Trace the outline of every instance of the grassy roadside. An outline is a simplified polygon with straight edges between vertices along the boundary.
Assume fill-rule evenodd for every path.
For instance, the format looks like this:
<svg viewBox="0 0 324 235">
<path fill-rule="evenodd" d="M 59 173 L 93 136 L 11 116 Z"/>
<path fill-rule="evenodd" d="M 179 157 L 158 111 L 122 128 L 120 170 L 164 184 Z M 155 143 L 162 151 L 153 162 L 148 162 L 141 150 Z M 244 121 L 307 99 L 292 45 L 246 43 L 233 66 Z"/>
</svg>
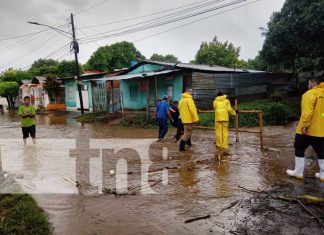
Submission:
<svg viewBox="0 0 324 235">
<path fill-rule="evenodd" d="M 75 119 L 79 122 L 86 123 L 93 123 L 97 122 L 106 123 L 113 120 L 112 114 L 108 112 L 104 111 L 99 111 L 101 112 L 88 113 L 78 117 Z M 114 117 L 115 119 L 121 117 L 121 114 L 119 113 L 115 113 Z"/>
<path fill-rule="evenodd" d="M 46 235 L 52 233 L 52 229 L 50 224 L 46 215 L 37 205 L 35 201 L 31 196 L 24 194 L 0 194 L 0 234 L 21 234 Z"/>
</svg>

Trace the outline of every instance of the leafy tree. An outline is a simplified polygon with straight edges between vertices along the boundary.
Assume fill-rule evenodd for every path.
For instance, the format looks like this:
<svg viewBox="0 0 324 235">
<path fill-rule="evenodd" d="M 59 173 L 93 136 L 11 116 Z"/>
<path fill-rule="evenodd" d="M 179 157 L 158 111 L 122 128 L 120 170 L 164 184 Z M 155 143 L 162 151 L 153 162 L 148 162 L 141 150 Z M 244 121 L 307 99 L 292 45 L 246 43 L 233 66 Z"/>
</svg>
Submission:
<svg viewBox="0 0 324 235">
<path fill-rule="evenodd" d="M 17 82 L 13 81 L 8 81 L 10 82 L 0 82 L 0 96 L 6 98 L 8 105 L 9 110 L 11 110 L 15 109 L 15 103 L 17 96 L 18 98 L 19 90 L 19 86 Z"/>
<path fill-rule="evenodd" d="M 175 56 L 171 54 L 169 54 L 165 55 L 165 56 L 154 53 L 150 58 L 150 60 L 155 61 L 164 62 L 175 63 L 179 62 L 179 59 Z"/>
<path fill-rule="evenodd" d="M 14 81 L 18 83 L 19 83 L 23 80 L 30 80 L 32 79 L 32 75 L 28 72 L 27 71 L 17 70 L 11 68 L 3 72 L 0 76 L 0 80 L 3 81 Z"/>
<path fill-rule="evenodd" d="M 239 59 L 240 47 L 236 47 L 231 43 L 227 41 L 223 43 L 217 40 L 217 39 L 216 35 L 213 40 L 210 42 L 202 42 L 201 46 L 200 47 L 195 56 L 195 60 L 194 63 L 197 64 L 201 64 L 216 65 L 228 67 L 239 67 L 243 65 L 243 61 Z"/>
<path fill-rule="evenodd" d="M 35 61 L 34 62 L 29 70 L 30 73 L 34 76 L 43 76 L 47 74 L 58 74 L 58 70 L 59 62 L 55 60 L 51 59 L 39 59 Z"/>
<path fill-rule="evenodd" d="M 57 69 L 57 73 L 58 77 L 62 78 L 65 77 L 71 77 L 76 75 L 76 66 L 75 61 L 68 61 L 64 60 L 60 62 L 59 63 Z M 81 75 L 83 72 L 82 66 L 79 63 L 80 73 Z"/>
<path fill-rule="evenodd" d="M 49 99 L 51 103 L 54 103 L 55 101 L 56 96 L 58 95 L 59 89 L 60 84 L 59 83 L 57 80 L 57 76 L 54 74 L 47 74 L 46 76 L 45 74 L 46 80 L 46 85 L 44 86 L 44 90 L 48 93 Z"/>
<path fill-rule="evenodd" d="M 88 61 L 86 67 L 87 69 L 101 71 L 111 71 L 115 69 L 126 68 L 130 66 L 131 61 L 141 59 L 146 59 L 136 48 L 133 43 L 124 41 L 101 47 L 99 47 L 92 55 Z"/>
<path fill-rule="evenodd" d="M 324 0 L 286 0 L 280 12 L 273 13 L 267 26 L 267 30 L 262 33 L 266 36 L 260 55 L 264 61 L 268 64 L 268 70 L 273 71 L 283 71 L 281 70 L 291 71 L 296 79 L 296 84 L 298 89 L 298 72 L 304 70 L 323 70 L 324 64 L 324 49 L 323 45 L 324 31 Z"/>
<path fill-rule="evenodd" d="M 150 58 L 151 61 L 155 61 L 164 62 L 164 58 L 165 59 L 163 55 L 158 54 L 154 53 Z"/>
<path fill-rule="evenodd" d="M 260 55 L 258 55 L 253 59 L 248 59 L 246 67 L 247 69 L 260 70 L 266 70 L 266 66 L 264 61 L 261 59 Z"/>
</svg>

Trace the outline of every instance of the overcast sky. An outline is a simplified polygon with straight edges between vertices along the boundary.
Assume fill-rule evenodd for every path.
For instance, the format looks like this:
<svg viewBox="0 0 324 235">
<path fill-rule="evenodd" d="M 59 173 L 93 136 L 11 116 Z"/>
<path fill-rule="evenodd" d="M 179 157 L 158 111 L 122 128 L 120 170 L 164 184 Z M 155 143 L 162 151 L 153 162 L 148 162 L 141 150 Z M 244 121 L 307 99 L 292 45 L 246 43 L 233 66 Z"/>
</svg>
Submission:
<svg viewBox="0 0 324 235">
<path fill-rule="evenodd" d="M 254 58 L 262 46 L 263 39 L 260 32 L 259 27 L 265 27 L 272 12 L 281 10 L 284 0 L 261 0 L 254 3 L 250 0 L 226 7 L 223 5 L 235 2 L 231 0 L 129 0 L 0 0 L 0 72 L 10 67 L 26 69 L 38 58 L 52 58 L 58 60 L 75 59 L 69 48 L 70 38 L 46 27 L 28 24 L 27 21 L 33 21 L 57 27 L 64 31 L 71 32 L 70 13 L 74 13 L 77 37 L 80 42 L 80 50 L 79 57 L 81 63 L 85 63 L 98 47 L 124 40 L 133 42 L 139 51 L 148 58 L 154 53 L 163 54 L 174 54 L 183 62 L 188 62 L 193 59 L 202 41 L 211 41 L 215 35 L 221 41 L 230 41 L 236 46 L 241 46 L 240 58 L 245 59 Z M 117 37 L 111 37 L 111 34 L 135 28 L 144 24 L 158 22 L 153 20 L 160 17 L 159 22 L 173 19 L 170 14 L 185 10 L 194 7 L 195 11 L 187 11 L 186 15 L 208 9 L 214 9 L 222 6 L 223 8 L 183 20 L 142 31 Z M 107 37 L 97 41 L 92 40 L 100 34 Z M 32 34 L 28 36 L 5 40 L 19 35 Z M 189 23 L 209 16 L 209 18 L 190 24 Z M 210 4 L 205 7 L 198 7 L 202 4 Z M 252 3 L 246 6 L 238 7 L 247 3 Z M 175 17 L 184 16 L 179 14 Z M 122 30 L 120 29 L 129 26 Z"/>
</svg>

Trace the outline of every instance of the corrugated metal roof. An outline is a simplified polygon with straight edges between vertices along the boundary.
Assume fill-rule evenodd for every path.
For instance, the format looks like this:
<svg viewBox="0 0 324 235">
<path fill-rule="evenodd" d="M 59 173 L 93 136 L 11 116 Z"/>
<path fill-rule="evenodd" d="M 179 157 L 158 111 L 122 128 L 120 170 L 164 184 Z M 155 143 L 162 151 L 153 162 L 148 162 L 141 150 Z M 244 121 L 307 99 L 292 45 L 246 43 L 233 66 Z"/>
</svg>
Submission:
<svg viewBox="0 0 324 235">
<path fill-rule="evenodd" d="M 123 80 L 137 78 L 151 77 L 154 76 L 160 75 L 167 74 L 179 71 L 180 70 L 163 70 L 165 71 L 154 72 L 150 72 L 134 74 L 119 75 L 119 76 L 108 77 L 104 76 L 106 77 L 100 79 L 96 79 L 96 81 L 106 81 Z M 83 80 L 86 81 L 90 81 L 88 80 Z"/>
<path fill-rule="evenodd" d="M 21 80 L 22 84 L 25 85 L 31 84 L 31 81 L 33 80 Z"/>
<path fill-rule="evenodd" d="M 35 76 L 36 79 L 40 81 L 45 81 L 46 79 L 46 77 L 44 76 Z"/>
<path fill-rule="evenodd" d="M 248 72 L 248 71 L 240 69 L 229 68 L 215 65 L 200 65 L 183 63 L 179 63 L 175 65 L 177 69 L 178 68 L 181 68 L 197 70 L 203 71 L 218 72 L 240 72 L 240 73 L 244 72 Z"/>
<path fill-rule="evenodd" d="M 202 71 L 213 72 L 226 72 L 239 73 L 258 72 L 264 72 L 262 71 L 250 70 L 233 68 L 229 68 L 221 66 L 215 65 L 203 65 L 187 63 L 172 63 L 153 61 L 148 60 L 144 60 L 141 62 L 146 63 L 160 65 L 164 66 L 169 67 L 184 69 L 189 69 Z"/>
<path fill-rule="evenodd" d="M 126 70 L 127 69 L 120 69 L 116 71 L 106 72 L 88 71 L 87 72 L 79 76 L 81 81 L 90 80 L 96 80 L 99 79 L 95 76 L 100 76 L 104 77 L 109 76 L 114 76 L 119 74 Z M 58 80 L 76 79 L 76 77 L 74 76 L 70 77 L 66 77 L 60 78 Z"/>
</svg>

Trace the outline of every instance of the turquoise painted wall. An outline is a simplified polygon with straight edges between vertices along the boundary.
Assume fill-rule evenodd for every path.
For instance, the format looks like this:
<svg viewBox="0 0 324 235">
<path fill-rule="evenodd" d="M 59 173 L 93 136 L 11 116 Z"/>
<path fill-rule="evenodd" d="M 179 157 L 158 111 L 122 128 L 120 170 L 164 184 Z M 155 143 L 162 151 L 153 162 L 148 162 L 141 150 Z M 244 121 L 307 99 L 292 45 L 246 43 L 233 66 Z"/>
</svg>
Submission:
<svg viewBox="0 0 324 235">
<path fill-rule="evenodd" d="M 146 92 L 142 92 L 138 91 L 138 82 L 142 79 L 137 79 L 121 80 L 120 86 L 122 93 L 124 105 L 124 108 L 129 109 L 142 109 L 146 107 Z M 133 98 L 131 98 L 131 95 L 132 91 L 134 92 L 135 96 L 133 94 Z"/>
<path fill-rule="evenodd" d="M 138 91 L 138 82 L 142 79 L 140 78 L 136 79 L 121 80 L 121 89 L 123 93 L 124 107 L 127 109 L 133 109 L 137 110 L 146 108 L 146 91 Z M 178 73 L 173 75 L 173 80 L 166 80 L 167 75 L 160 76 L 157 78 L 158 86 L 158 99 L 162 99 L 167 93 L 167 87 L 172 85 L 173 89 L 173 97 L 170 97 L 170 99 L 175 100 L 180 100 L 182 92 L 182 73 Z M 153 76 L 150 80 L 150 98 L 155 99 L 155 88 L 154 79 Z"/>
<path fill-rule="evenodd" d="M 67 107 L 76 108 L 77 104 L 76 100 L 80 98 L 78 97 L 77 96 L 77 85 L 75 79 L 68 79 L 66 80 L 65 81 L 65 99 L 66 105 Z M 87 82 L 82 81 L 82 85 L 87 85 L 88 89 L 89 104 L 89 108 L 92 108 L 92 95 L 91 82 L 89 81 L 85 81 Z M 71 95 L 71 97 L 69 97 L 69 87 L 74 87 L 70 89 L 73 89 L 73 99 Z"/>
</svg>

